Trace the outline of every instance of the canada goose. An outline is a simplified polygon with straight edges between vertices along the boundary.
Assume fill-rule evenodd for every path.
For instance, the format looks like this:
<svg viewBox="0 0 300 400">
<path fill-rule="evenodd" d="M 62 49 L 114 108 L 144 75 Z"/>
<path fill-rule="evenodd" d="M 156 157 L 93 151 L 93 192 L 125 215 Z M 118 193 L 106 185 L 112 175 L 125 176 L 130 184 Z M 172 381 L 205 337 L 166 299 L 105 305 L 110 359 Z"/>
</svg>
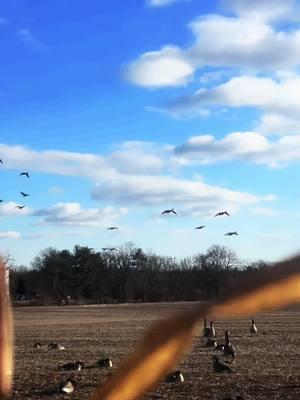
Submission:
<svg viewBox="0 0 300 400">
<path fill-rule="evenodd" d="M 225 334 L 225 340 L 224 351 L 223 351 L 226 356 L 232 356 L 232 358 L 235 358 L 237 354 L 236 351 L 235 347 L 230 343 L 229 336 L 229 331 L 226 331 Z"/>
<path fill-rule="evenodd" d="M 22 172 L 21 171 L 20 176 L 27 176 L 25 177 L 29 178 L 29 173 L 27 172 Z"/>
<path fill-rule="evenodd" d="M 27 197 L 30 195 L 24 192 L 20 192 L 20 193 L 23 197 Z"/>
<path fill-rule="evenodd" d="M 257 328 L 255 324 L 255 320 L 253 316 L 251 325 L 250 329 L 250 333 L 253 334 L 257 334 Z"/>
<path fill-rule="evenodd" d="M 223 236 L 227 236 L 238 235 L 237 231 L 231 231 L 233 232 L 228 232 Z"/>
<path fill-rule="evenodd" d="M 197 230 L 198 229 L 199 230 L 204 228 L 206 227 L 202 225 L 194 228 Z"/>
<path fill-rule="evenodd" d="M 216 334 L 213 321 L 210 321 L 210 326 L 208 334 L 209 335 L 205 337 L 213 338 L 211 337 L 215 337 Z"/>
<path fill-rule="evenodd" d="M 71 370 L 78 371 L 82 370 L 84 367 L 84 363 L 79 361 L 75 362 L 77 363 L 68 363 L 61 366 L 60 369 L 63 369 L 69 371 Z"/>
<path fill-rule="evenodd" d="M 176 215 L 178 214 L 176 213 L 175 209 L 167 209 L 163 211 L 162 214 L 167 214 L 172 213 Z"/>
<path fill-rule="evenodd" d="M 21 210 L 21 209 L 25 208 L 25 205 L 22 206 L 18 205 L 14 207 L 17 208 Z"/>
<path fill-rule="evenodd" d="M 97 362 L 96 365 L 97 367 L 102 368 L 111 368 L 113 366 L 112 361 L 110 358 L 105 358 L 107 359 L 102 359 Z"/>
<path fill-rule="evenodd" d="M 38 349 L 40 349 L 42 346 L 42 344 L 38 342 L 34 344 L 33 348 Z"/>
<path fill-rule="evenodd" d="M 107 230 L 118 230 L 119 228 L 114 226 L 112 227 L 108 227 Z"/>
<path fill-rule="evenodd" d="M 76 381 L 74 381 L 74 380 L 70 378 L 63 382 L 60 387 L 60 391 L 64 393 L 72 393 L 77 385 Z"/>
<path fill-rule="evenodd" d="M 65 347 L 59 344 L 52 342 L 48 344 L 48 350 L 65 350 Z"/>
<path fill-rule="evenodd" d="M 203 337 L 209 337 L 210 333 L 210 329 L 211 328 L 207 327 L 207 320 L 208 319 L 204 318 L 204 322 L 203 333 Z"/>
<path fill-rule="evenodd" d="M 214 371 L 219 373 L 222 372 L 227 372 L 232 373 L 233 371 L 229 365 L 219 360 L 218 356 L 213 356 L 213 365 Z"/>
<path fill-rule="evenodd" d="M 210 338 L 208 338 L 206 343 L 205 346 L 208 347 L 215 348 L 215 350 L 218 344 L 217 340 Z"/>
<path fill-rule="evenodd" d="M 166 382 L 184 382 L 184 378 L 182 373 L 178 370 L 172 372 L 166 376 Z"/>
<path fill-rule="evenodd" d="M 215 214 L 215 217 L 225 215 L 230 216 L 230 214 L 226 211 L 222 211 L 224 212 L 217 212 L 219 213 Z"/>
</svg>

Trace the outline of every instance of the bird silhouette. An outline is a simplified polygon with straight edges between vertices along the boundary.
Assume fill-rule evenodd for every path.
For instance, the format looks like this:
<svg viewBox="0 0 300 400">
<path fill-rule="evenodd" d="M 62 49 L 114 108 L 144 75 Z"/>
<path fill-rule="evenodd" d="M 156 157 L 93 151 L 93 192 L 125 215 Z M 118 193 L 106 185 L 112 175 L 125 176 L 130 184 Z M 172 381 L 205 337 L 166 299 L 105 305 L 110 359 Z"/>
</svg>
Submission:
<svg viewBox="0 0 300 400">
<path fill-rule="evenodd" d="M 29 173 L 27 172 L 22 172 L 21 171 L 20 176 L 27 176 L 25 177 L 29 178 Z"/>
<path fill-rule="evenodd" d="M 225 215 L 230 216 L 230 215 L 227 211 L 223 211 L 221 212 L 217 212 L 219 213 L 215 214 L 215 217 Z"/>
<path fill-rule="evenodd" d="M 24 197 L 28 197 L 29 195 L 29 194 L 24 192 L 20 192 L 20 194 Z"/>
<path fill-rule="evenodd" d="M 224 236 L 230 236 L 237 235 L 239 234 L 235 231 L 231 232 L 227 232 Z"/>
<path fill-rule="evenodd" d="M 172 213 L 176 215 L 178 214 L 176 213 L 175 209 L 167 209 L 163 211 L 162 214 L 167 214 Z"/>
<path fill-rule="evenodd" d="M 0 163 L 3 164 L 3 160 L 1 159 L 0 158 Z"/>
<path fill-rule="evenodd" d="M 22 206 L 18 205 L 14 207 L 17 208 L 21 210 L 21 209 L 25 208 L 25 205 Z"/>
<path fill-rule="evenodd" d="M 115 230 L 120 229 L 118 227 L 114 226 L 112 227 L 108 227 L 107 230 Z"/>
<path fill-rule="evenodd" d="M 0 203 L 1 203 L 5 200 L 2 199 L 0 199 Z"/>
<path fill-rule="evenodd" d="M 213 365 L 214 371 L 219 373 L 222 372 L 227 372 L 232 373 L 233 371 L 229 365 L 219 360 L 218 356 L 214 356 L 213 359 Z"/>
<path fill-rule="evenodd" d="M 199 230 L 204 228 L 206 227 L 202 225 L 194 228 L 197 230 L 198 229 Z"/>
</svg>

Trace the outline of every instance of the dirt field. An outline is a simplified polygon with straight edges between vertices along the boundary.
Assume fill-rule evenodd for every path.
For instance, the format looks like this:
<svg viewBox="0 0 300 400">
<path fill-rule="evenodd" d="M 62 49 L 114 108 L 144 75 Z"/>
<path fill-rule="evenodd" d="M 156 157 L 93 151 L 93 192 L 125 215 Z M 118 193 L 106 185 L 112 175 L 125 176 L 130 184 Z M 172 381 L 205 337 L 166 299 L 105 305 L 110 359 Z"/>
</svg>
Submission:
<svg viewBox="0 0 300 400">
<path fill-rule="evenodd" d="M 167 304 L 148 304 L 128 305 L 32 308 L 18 308 L 14 310 L 16 338 L 15 348 L 16 358 L 13 399 L 27 400 L 72 398 L 80 400 L 87 399 L 97 384 L 104 380 L 109 371 L 92 368 L 75 373 L 78 386 L 73 395 L 62 395 L 57 390 L 62 380 L 71 374 L 57 369 L 61 365 L 68 362 L 82 361 L 87 366 L 92 365 L 101 358 L 109 357 L 113 359 L 115 369 L 119 362 L 134 346 L 143 334 L 144 330 L 156 319 L 168 316 L 177 311 L 190 308 L 192 303 L 179 303 Z M 217 338 L 223 338 L 224 329 L 229 329 L 231 333 L 231 341 L 237 347 L 238 356 L 232 364 L 233 374 L 216 374 L 212 367 L 212 358 L 214 350 L 203 347 L 204 342 L 199 336 L 195 338 L 194 348 L 179 367 L 185 378 L 185 383 L 169 383 L 161 382 L 152 392 L 145 395 L 144 399 L 198 399 L 221 400 L 227 396 L 243 395 L 245 399 L 272 399 L 296 400 L 300 399 L 300 310 L 290 310 L 257 316 L 257 326 L 259 330 L 257 337 L 252 337 L 249 332 L 249 319 L 216 319 Z M 66 346 L 66 351 L 34 350 L 33 345 L 36 341 L 47 345 L 51 340 Z"/>
</svg>

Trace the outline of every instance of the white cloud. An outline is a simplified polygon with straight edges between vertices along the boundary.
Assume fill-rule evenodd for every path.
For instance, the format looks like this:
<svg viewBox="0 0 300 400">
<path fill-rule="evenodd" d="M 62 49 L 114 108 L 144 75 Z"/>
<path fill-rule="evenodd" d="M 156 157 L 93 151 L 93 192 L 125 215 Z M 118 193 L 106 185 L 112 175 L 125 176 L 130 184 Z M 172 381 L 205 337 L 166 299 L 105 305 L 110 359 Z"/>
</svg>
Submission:
<svg viewBox="0 0 300 400">
<path fill-rule="evenodd" d="M 162 7 L 167 6 L 180 1 L 189 1 L 187 0 L 147 0 L 147 4 L 152 7 Z"/>
<path fill-rule="evenodd" d="M 10 201 L 8 202 L 4 202 L 0 204 L 0 216 L 26 216 L 30 214 L 31 213 L 31 209 L 28 207 L 26 207 L 20 210 L 15 206 L 22 205 L 20 206 L 24 205 L 20 203 L 16 203 L 14 202 Z"/>
<path fill-rule="evenodd" d="M 259 215 L 269 217 L 275 217 L 279 215 L 278 212 L 270 208 L 262 207 L 257 207 L 253 209 L 252 212 L 255 215 Z"/>
<path fill-rule="evenodd" d="M 6 231 L 4 232 L 0 232 L 0 239 L 21 239 L 21 234 L 19 232 L 13 231 Z"/>
<path fill-rule="evenodd" d="M 265 135 L 275 134 L 278 135 L 300 135 L 300 118 L 286 116 L 274 113 L 264 113 L 261 118 L 256 128 L 257 131 Z"/>
<path fill-rule="evenodd" d="M 17 32 L 17 35 L 22 43 L 28 48 L 33 51 L 38 51 L 43 49 L 45 47 L 29 29 L 22 29 Z"/>
<path fill-rule="evenodd" d="M 237 159 L 257 164 L 264 164 L 270 167 L 280 167 L 288 165 L 294 162 L 300 163 L 300 135 L 294 136 L 286 136 L 276 140 L 270 141 L 262 135 L 255 132 L 234 132 L 229 134 L 222 139 L 217 139 L 211 135 L 205 135 L 192 137 L 184 144 L 179 146 L 174 149 L 175 154 L 187 160 L 195 160 L 201 164 L 211 164 L 223 161 L 233 160 Z"/>
<path fill-rule="evenodd" d="M 64 203 L 60 202 L 49 208 L 42 209 L 35 212 L 33 215 L 43 217 L 41 224 L 50 224 L 62 226 L 87 226 L 104 227 L 109 225 L 117 219 L 128 212 L 128 209 L 124 207 L 120 208 L 106 207 L 101 209 L 97 208 L 90 208 L 86 209 L 82 208 L 79 203 Z"/>
<path fill-rule="evenodd" d="M 171 44 L 164 46 L 160 50 L 148 52 L 141 55 L 134 61 L 127 66 L 125 76 L 131 83 L 146 87 L 156 87 L 184 85 L 190 80 L 198 69 L 206 66 L 237 69 L 245 69 L 255 71 L 273 71 L 277 69 L 291 69 L 300 65 L 300 28 L 276 30 L 267 20 L 271 18 L 271 13 L 275 19 L 275 6 L 267 17 L 268 7 L 260 7 L 256 8 L 252 8 L 252 13 L 243 13 L 239 16 L 235 17 L 216 15 L 206 15 L 195 20 L 189 26 L 194 36 L 194 43 L 189 47 L 181 48 Z M 264 13 L 265 18 L 256 18 L 255 15 Z M 283 9 L 278 13 L 283 17 L 285 13 Z"/>
<path fill-rule="evenodd" d="M 194 68 L 191 63 L 187 60 L 178 47 L 174 46 L 166 46 L 160 50 L 145 53 L 137 60 L 130 63 L 124 71 L 124 78 L 135 85 L 149 87 L 174 86 L 186 84 L 192 76 L 194 72 Z"/>
</svg>

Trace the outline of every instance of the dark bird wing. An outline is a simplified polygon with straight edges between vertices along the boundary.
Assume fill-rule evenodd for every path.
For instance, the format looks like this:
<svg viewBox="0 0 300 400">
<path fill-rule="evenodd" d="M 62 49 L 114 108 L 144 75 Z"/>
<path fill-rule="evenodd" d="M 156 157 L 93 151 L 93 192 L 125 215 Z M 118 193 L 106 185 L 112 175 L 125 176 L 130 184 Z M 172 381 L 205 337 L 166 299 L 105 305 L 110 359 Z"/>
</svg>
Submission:
<svg viewBox="0 0 300 400">
<path fill-rule="evenodd" d="M 1 159 L 0 158 L 0 163 L 3 164 L 3 160 Z"/>
<path fill-rule="evenodd" d="M 171 210 L 171 212 L 175 214 L 176 216 L 177 214 L 175 210 Z"/>
</svg>

